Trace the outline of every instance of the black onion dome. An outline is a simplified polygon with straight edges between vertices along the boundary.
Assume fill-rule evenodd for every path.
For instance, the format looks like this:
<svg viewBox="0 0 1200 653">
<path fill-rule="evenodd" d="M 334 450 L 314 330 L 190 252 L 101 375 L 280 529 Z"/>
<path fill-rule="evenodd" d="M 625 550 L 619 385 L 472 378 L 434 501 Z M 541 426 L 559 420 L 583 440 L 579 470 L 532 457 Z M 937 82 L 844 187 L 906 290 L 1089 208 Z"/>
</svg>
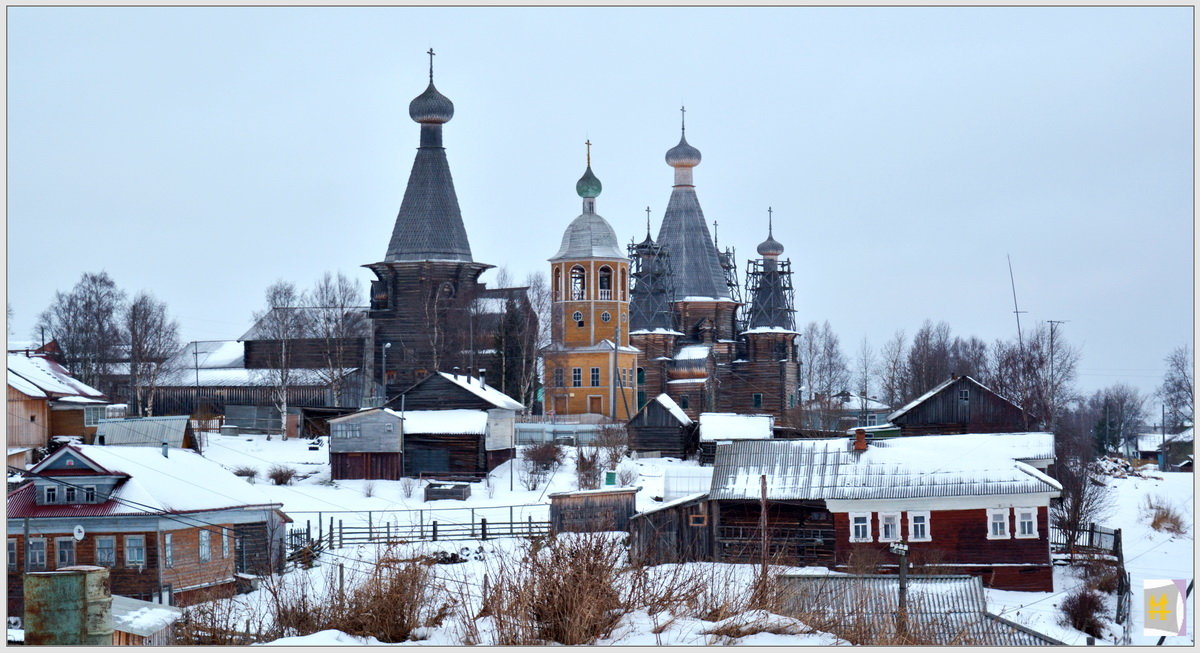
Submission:
<svg viewBox="0 0 1200 653">
<path fill-rule="evenodd" d="M 426 90 L 410 102 L 409 111 L 411 119 L 416 122 L 426 124 L 440 124 L 448 122 L 454 116 L 454 107 L 452 102 L 437 90 L 431 80 Z"/>
<path fill-rule="evenodd" d="M 770 234 L 768 238 L 757 246 L 757 251 L 760 256 L 771 256 L 778 257 L 784 252 L 784 246 L 773 238 Z"/>
<path fill-rule="evenodd" d="M 686 137 L 681 135 L 681 139 L 679 143 L 667 151 L 665 157 L 667 164 L 673 167 L 693 167 L 698 165 L 701 161 L 701 154 L 699 150 L 687 143 Z"/>
</svg>

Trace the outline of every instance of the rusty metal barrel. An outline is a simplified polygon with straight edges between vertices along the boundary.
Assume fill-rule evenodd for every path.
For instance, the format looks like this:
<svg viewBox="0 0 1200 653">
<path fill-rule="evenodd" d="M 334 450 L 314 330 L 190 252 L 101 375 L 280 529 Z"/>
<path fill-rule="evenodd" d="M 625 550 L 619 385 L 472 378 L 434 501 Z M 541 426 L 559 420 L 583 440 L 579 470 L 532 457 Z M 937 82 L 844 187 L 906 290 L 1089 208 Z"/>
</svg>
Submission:
<svg viewBox="0 0 1200 653">
<path fill-rule="evenodd" d="M 80 564 L 55 571 L 27 573 L 24 580 L 25 602 L 24 621 L 25 645 L 112 645 L 112 631 L 111 598 L 108 568 Z"/>
</svg>

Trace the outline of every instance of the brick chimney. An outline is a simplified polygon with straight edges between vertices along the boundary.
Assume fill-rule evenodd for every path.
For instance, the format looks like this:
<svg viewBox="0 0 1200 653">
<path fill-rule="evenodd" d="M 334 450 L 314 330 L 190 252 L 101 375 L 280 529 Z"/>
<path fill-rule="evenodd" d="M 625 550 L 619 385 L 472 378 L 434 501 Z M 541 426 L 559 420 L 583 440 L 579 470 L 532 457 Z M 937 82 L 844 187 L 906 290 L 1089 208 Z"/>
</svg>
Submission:
<svg viewBox="0 0 1200 653">
<path fill-rule="evenodd" d="M 863 452 L 867 450 L 868 446 L 866 439 L 866 432 L 862 429 L 857 429 L 855 432 L 855 439 L 853 447 L 853 450 L 857 452 Z"/>
</svg>

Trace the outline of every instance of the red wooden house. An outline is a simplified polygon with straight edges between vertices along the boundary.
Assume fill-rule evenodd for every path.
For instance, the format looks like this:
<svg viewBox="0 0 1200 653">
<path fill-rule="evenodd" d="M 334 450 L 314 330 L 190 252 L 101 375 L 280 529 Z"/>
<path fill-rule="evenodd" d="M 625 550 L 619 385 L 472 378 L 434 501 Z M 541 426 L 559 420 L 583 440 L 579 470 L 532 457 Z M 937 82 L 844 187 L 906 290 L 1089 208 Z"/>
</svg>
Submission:
<svg viewBox="0 0 1200 653">
<path fill-rule="evenodd" d="M 977 575 L 991 588 L 1050 592 L 1053 586 L 1048 523 L 1049 503 L 1062 489 L 1056 481 L 1017 457 L 1038 458 L 1045 452 L 1024 452 L 1002 433 L 965 438 L 911 437 L 868 443 L 863 439 L 741 441 L 717 447 L 711 492 L 634 518 L 635 554 L 648 561 L 691 560 L 750 562 L 759 560 L 762 536 L 759 525 L 765 477 L 769 553 L 791 564 L 822 566 L 845 571 L 858 551 L 882 558 L 884 570 L 895 570 L 898 560 L 889 550 L 891 542 L 907 541 L 912 563 L 936 565 L 938 573 Z"/>
</svg>

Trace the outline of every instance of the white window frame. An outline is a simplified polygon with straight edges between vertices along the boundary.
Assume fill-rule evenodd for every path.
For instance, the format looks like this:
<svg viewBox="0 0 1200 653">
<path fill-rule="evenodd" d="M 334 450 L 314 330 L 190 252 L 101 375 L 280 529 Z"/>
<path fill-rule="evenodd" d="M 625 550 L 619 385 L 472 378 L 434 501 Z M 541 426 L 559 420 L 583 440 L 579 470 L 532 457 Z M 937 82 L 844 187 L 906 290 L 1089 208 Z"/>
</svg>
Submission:
<svg viewBox="0 0 1200 653">
<path fill-rule="evenodd" d="M 173 533 L 165 533 L 163 539 L 163 550 L 164 568 L 174 568 Z"/>
<path fill-rule="evenodd" d="M 97 536 L 96 542 L 95 564 L 99 566 L 110 567 L 115 567 L 116 563 L 116 538 L 113 536 Z M 111 558 L 106 561 L 101 559 L 100 552 L 107 549 L 111 554 Z M 107 542 L 111 545 L 107 547 L 101 546 L 101 542 Z"/>
<path fill-rule="evenodd" d="M 211 538 L 211 533 L 207 530 L 201 530 L 198 534 L 198 558 L 201 563 L 205 563 L 210 562 L 212 557 Z"/>
<path fill-rule="evenodd" d="M 355 423 L 336 423 L 332 425 L 331 432 L 332 437 L 340 439 L 361 438 L 361 424 Z"/>
<path fill-rule="evenodd" d="M 232 534 L 231 529 L 226 528 L 222 528 L 222 558 L 229 558 L 231 551 L 231 546 Z"/>
<path fill-rule="evenodd" d="M 76 565 L 76 552 L 75 541 L 73 537 L 61 537 L 55 539 L 55 569 L 59 569 Z M 70 560 L 63 560 L 63 552 L 70 551 Z"/>
<path fill-rule="evenodd" d="M 850 527 L 849 534 L 849 542 L 870 542 L 874 541 L 872 535 L 872 513 L 868 512 L 853 512 L 849 514 L 849 523 Z M 866 537 L 861 537 L 856 534 L 856 527 L 855 520 L 858 518 L 865 518 Z"/>
<path fill-rule="evenodd" d="M 878 416 L 873 413 L 869 413 L 866 417 L 866 426 L 873 426 L 877 425 L 877 420 Z"/>
<path fill-rule="evenodd" d="M 1010 508 L 989 508 L 987 511 L 987 518 L 986 531 L 988 540 L 994 540 L 1011 539 L 1012 535 L 1011 524 L 1011 512 Z M 993 524 L 998 523 L 995 516 L 1004 516 L 1005 533 L 1001 535 L 994 534 Z"/>
<path fill-rule="evenodd" d="M 84 409 L 84 427 L 95 427 L 99 425 L 99 420 L 107 417 L 107 406 L 86 406 Z"/>
<path fill-rule="evenodd" d="M 571 387 L 582 387 L 582 368 L 578 367 L 574 367 L 572 370 L 572 383 Z"/>
<path fill-rule="evenodd" d="M 29 539 L 26 544 L 26 571 L 38 571 L 47 569 L 47 542 L 46 538 L 37 537 Z M 35 552 L 40 553 L 40 560 L 35 561 L 34 556 Z M 34 544 L 40 544 L 40 551 L 35 551 Z"/>
<path fill-rule="evenodd" d="M 95 503 L 97 500 L 97 489 L 95 485 L 83 486 L 84 503 Z"/>
<path fill-rule="evenodd" d="M 144 535 L 127 535 L 124 540 L 125 558 L 125 565 L 128 567 L 144 567 L 146 564 L 146 540 Z M 140 555 L 136 557 L 132 555 L 135 550 L 140 551 Z M 136 542 L 136 546 L 132 545 Z"/>
<path fill-rule="evenodd" d="M 879 527 L 879 542 L 895 542 L 901 540 L 901 515 L 899 512 L 889 513 L 882 513 L 878 513 Z M 893 528 L 893 537 L 886 537 L 886 531 L 884 526 L 885 520 L 889 520 Z"/>
<path fill-rule="evenodd" d="M 928 511 L 910 511 L 907 513 L 908 521 L 908 542 L 925 542 L 932 541 L 931 524 L 931 513 Z M 923 537 L 917 537 L 915 533 L 914 524 L 914 517 L 924 517 L 924 528 L 925 532 Z"/>
<path fill-rule="evenodd" d="M 18 568 L 18 547 L 16 538 L 7 538 L 7 567 L 9 571 L 16 571 Z"/>
<path fill-rule="evenodd" d="M 601 382 L 601 368 L 597 367 L 591 367 L 589 379 L 591 384 L 589 387 L 602 387 Z"/>
<path fill-rule="evenodd" d="M 1015 515 L 1015 537 L 1019 539 L 1035 539 L 1039 538 L 1038 525 L 1038 507 L 1014 507 Z M 1022 534 L 1022 523 L 1031 523 L 1031 534 Z M 1030 519 L 1026 520 L 1022 519 L 1022 515 L 1029 515 Z"/>
<path fill-rule="evenodd" d="M 58 488 L 54 485 L 47 485 L 44 490 L 45 503 L 47 504 L 58 503 Z"/>
<path fill-rule="evenodd" d="M 70 486 L 64 487 L 64 502 L 68 504 L 78 504 L 78 492 L 77 488 Z"/>
</svg>

